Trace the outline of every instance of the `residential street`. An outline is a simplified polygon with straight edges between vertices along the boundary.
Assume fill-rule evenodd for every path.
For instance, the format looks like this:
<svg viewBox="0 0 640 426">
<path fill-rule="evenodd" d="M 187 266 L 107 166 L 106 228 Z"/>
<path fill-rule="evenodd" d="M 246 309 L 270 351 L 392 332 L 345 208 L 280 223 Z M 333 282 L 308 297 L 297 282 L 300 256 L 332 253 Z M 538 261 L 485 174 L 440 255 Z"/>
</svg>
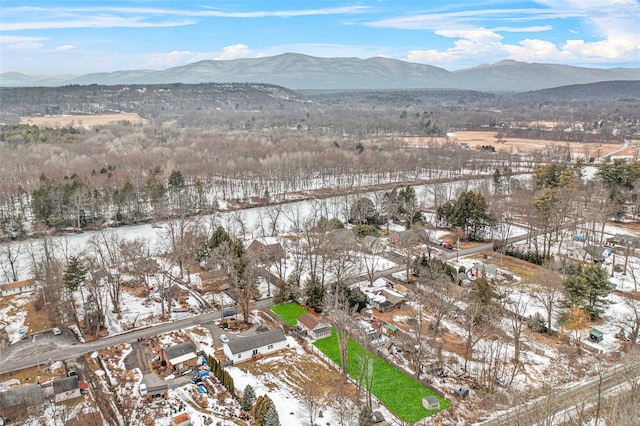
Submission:
<svg viewBox="0 0 640 426">
<path fill-rule="evenodd" d="M 213 311 L 191 317 L 135 330 L 86 343 L 72 343 L 52 349 L 47 349 L 39 347 L 36 351 L 34 344 L 29 345 L 25 342 L 7 347 L 0 358 L 0 374 L 6 373 L 58 360 L 74 359 L 86 353 L 127 342 L 135 342 L 138 338 L 154 336 L 176 330 L 210 322 L 220 318 L 220 311 Z M 269 308 L 273 303 L 273 298 L 259 300 L 256 304 L 256 309 Z M 40 344 L 36 341 L 36 345 Z"/>
</svg>

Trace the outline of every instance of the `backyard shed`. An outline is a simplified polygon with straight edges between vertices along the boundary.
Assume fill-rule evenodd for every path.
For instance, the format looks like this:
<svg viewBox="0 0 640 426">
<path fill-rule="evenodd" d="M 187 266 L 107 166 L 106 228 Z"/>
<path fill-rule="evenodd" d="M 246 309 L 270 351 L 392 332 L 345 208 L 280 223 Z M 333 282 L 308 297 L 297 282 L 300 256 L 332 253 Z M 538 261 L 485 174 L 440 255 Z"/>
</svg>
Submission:
<svg viewBox="0 0 640 426">
<path fill-rule="evenodd" d="M 440 408 L 440 404 L 438 398 L 435 396 L 429 396 L 422 399 L 422 404 L 425 409 L 430 410 L 437 410 Z"/>
</svg>

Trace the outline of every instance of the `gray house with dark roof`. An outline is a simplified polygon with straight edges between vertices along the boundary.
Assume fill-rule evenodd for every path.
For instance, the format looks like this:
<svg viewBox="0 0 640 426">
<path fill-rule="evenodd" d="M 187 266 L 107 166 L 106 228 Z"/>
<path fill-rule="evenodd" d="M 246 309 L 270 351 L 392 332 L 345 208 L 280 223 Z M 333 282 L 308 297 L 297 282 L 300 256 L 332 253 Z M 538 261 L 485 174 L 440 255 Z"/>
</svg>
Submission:
<svg viewBox="0 0 640 426">
<path fill-rule="evenodd" d="M 17 424 L 31 414 L 36 413 L 41 409 L 44 401 L 43 393 L 40 386 L 36 384 L 30 384 L 11 389 L 0 393 L 0 410 L 1 418 L 5 421 L 11 421 Z"/>
<path fill-rule="evenodd" d="M 53 381 L 53 388 L 54 398 L 57 403 L 71 399 L 76 398 L 81 396 L 81 391 L 79 385 L 79 381 L 78 376 L 72 376 Z"/>
<path fill-rule="evenodd" d="M 279 329 L 273 330 L 247 337 L 224 344 L 223 349 L 226 357 L 234 363 L 239 363 L 264 356 L 285 348 L 287 344 L 286 338 L 283 332 Z"/>
</svg>

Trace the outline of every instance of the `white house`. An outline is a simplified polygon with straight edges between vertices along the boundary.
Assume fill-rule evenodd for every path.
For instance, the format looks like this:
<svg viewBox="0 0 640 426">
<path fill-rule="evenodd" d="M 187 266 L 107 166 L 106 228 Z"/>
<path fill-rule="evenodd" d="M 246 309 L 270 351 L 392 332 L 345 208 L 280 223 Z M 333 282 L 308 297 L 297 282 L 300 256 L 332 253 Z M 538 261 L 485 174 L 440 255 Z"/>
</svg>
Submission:
<svg viewBox="0 0 640 426">
<path fill-rule="evenodd" d="M 261 333 L 241 339 L 223 344 L 223 350 L 227 358 L 234 363 L 239 363 L 276 352 L 277 351 L 283 349 L 287 346 L 286 338 L 283 332 L 279 329 L 275 329 L 267 332 Z"/>
<path fill-rule="evenodd" d="M 36 283 L 34 279 L 28 279 L 28 280 L 6 283 L 0 285 L 0 295 L 4 297 L 4 296 L 8 296 L 36 290 Z"/>
</svg>

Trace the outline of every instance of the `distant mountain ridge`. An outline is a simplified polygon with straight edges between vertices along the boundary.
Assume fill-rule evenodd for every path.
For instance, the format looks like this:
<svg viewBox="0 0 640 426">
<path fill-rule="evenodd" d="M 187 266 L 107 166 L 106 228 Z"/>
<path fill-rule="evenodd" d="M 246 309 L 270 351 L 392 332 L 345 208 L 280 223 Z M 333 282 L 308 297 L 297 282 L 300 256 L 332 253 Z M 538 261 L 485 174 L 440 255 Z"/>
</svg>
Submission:
<svg viewBox="0 0 640 426">
<path fill-rule="evenodd" d="M 352 58 L 321 58 L 292 53 L 261 58 L 226 60 L 205 60 L 160 71 L 148 70 L 134 70 L 87 74 L 72 78 L 40 78 L 14 72 L 0 73 L 0 86 L 7 87 L 51 86 L 74 85 L 161 84 L 182 83 L 189 84 L 208 83 L 251 82 L 273 84 L 296 90 L 307 89 L 336 89 L 340 90 L 359 89 L 379 90 L 384 89 L 458 89 L 497 92 L 518 92 L 538 90 L 561 86 L 619 80 L 640 80 L 640 68 L 626 68 L 596 69 L 554 64 L 526 63 L 509 60 L 451 72 L 434 66 L 378 57 L 366 59 Z"/>
</svg>

